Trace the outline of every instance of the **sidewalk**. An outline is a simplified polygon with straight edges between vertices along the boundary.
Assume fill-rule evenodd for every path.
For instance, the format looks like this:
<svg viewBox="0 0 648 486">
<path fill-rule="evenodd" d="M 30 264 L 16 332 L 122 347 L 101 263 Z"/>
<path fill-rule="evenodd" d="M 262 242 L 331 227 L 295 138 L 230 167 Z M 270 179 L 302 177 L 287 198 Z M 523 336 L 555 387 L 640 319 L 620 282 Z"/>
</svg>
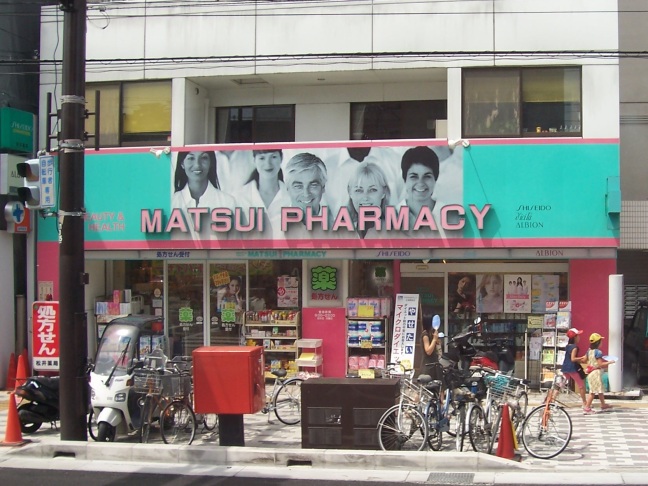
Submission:
<svg viewBox="0 0 648 486">
<path fill-rule="evenodd" d="M 336 478 L 353 470 L 355 480 L 370 473 L 377 479 L 385 480 L 387 470 L 397 475 L 393 481 L 420 481 L 423 474 L 426 482 L 431 471 L 453 475 L 471 475 L 473 481 L 504 484 L 520 484 L 519 474 L 531 473 L 529 479 L 539 480 L 538 472 L 542 470 L 542 484 L 599 484 L 602 478 L 613 483 L 618 480 L 642 485 L 632 478 L 636 473 L 648 470 L 648 399 L 609 399 L 614 411 L 585 416 L 578 407 L 568 409 L 573 423 L 573 436 L 567 449 L 555 459 L 541 460 L 530 457 L 520 443 L 520 462 L 473 452 L 455 452 L 453 438 L 445 437 L 442 452 L 427 451 L 411 453 L 358 450 L 301 449 L 301 426 L 284 426 L 273 416 L 268 424 L 268 416 L 260 413 L 244 416 L 245 447 L 221 447 L 216 433 L 199 433 L 191 446 L 168 446 L 156 437 L 150 444 L 139 444 L 135 436 L 120 439 L 115 443 L 73 442 L 60 440 L 60 433 L 45 423 L 37 433 L 22 436 L 32 442 L 22 447 L 0 447 L 0 467 L 44 467 L 48 467 L 113 469 L 117 463 L 122 468 L 153 469 L 160 473 L 160 467 L 174 471 L 203 471 L 208 465 L 213 474 L 225 471 L 247 474 L 252 470 L 263 469 L 265 474 L 283 474 L 297 470 L 301 476 L 321 479 L 336 471 Z M 0 395 L 0 439 L 4 439 L 9 395 L 4 391 Z M 579 482 L 565 481 L 565 474 L 579 472 Z M 531 394 L 529 408 L 540 403 L 540 394 Z M 556 483 L 547 480 L 547 473 L 555 473 Z M 470 440 L 466 439 L 465 451 L 470 449 Z"/>
</svg>

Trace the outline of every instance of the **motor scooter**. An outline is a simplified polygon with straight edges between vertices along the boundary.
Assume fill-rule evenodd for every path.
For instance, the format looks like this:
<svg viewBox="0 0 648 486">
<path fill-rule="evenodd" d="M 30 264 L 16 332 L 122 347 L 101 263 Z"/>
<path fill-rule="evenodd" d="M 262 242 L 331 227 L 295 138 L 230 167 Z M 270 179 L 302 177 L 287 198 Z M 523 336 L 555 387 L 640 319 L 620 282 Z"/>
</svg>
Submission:
<svg viewBox="0 0 648 486">
<path fill-rule="evenodd" d="M 88 431 L 94 440 L 102 442 L 113 442 L 118 435 L 126 435 L 139 429 L 141 420 L 141 402 L 143 395 L 133 390 L 135 370 L 144 366 L 144 357 L 157 353 L 160 357 L 160 362 L 156 363 L 149 358 L 153 367 L 164 366 L 166 347 L 161 317 L 146 315 L 133 315 L 112 320 L 104 330 L 90 373 L 90 391 L 92 411 L 89 416 Z"/>
<path fill-rule="evenodd" d="M 34 376 L 27 379 L 24 383 L 15 390 L 15 394 L 26 402 L 21 402 L 17 409 L 22 433 L 33 433 L 37 431 L 43 423 L 52 423 L 56 428 L 56 422 L 60 420 L 59 405 L 59 377 Z"/>
</svg>

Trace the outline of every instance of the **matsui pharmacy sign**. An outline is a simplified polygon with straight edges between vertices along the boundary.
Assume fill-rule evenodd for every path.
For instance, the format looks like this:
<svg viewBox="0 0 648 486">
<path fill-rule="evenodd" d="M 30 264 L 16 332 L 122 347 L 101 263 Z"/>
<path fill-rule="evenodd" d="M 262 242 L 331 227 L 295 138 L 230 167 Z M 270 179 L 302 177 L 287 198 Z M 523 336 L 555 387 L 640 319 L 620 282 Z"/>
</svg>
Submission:
<svg viewBox="0 0 648 486">
<path fill-rule="evenodd" d="M 33 305 L 32 315 L 33 331 L 33 361 L 32 368 L 35 370 L 58 370 L 60 358 L 59 309 L 59 301 L 36 301 Z"/>
</svg>

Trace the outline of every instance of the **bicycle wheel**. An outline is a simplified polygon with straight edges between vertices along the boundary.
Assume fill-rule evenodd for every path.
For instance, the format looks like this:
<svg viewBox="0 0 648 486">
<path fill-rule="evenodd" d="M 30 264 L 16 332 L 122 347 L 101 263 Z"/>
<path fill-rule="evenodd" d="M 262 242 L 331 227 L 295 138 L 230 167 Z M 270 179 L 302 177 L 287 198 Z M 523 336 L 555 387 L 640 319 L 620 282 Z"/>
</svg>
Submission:
<svg viewBox="0 0 648 486">
<path fill-rule="evenodd" d="M 378 423 L 378 437 L 380 446 L 382 450 L 414 451 L 419 451 L 423 449 L 427 442 L 428 430 L 424 417 L 416 407 L 412 405 L 402 404 L 404 405 L 395 405 L 389 409 L 383 414 Z"/>
<path fill-rule="evenodd" d="M 528 394 L 524 391 L 520 391 L 517 396 L 517 406 L 513 410 L 512 420 L 513 422 L 513 428 L 515 432 L 517 437 L 520 438 L 523 424 L 526 417 L 527 410 L 528 406 Z"/>
<path fill-rule="evenodd" d="M 476 404 L 470 411 L 468 422 L 469 422 L 468 429 L 469 438 L 474 451 L 477 452 L 488 453 L 491 437 L 489 424 L 487 424 L 484 411 L 481 406 Z"/>
<path fill-rule="evenodd" d="M 439 405 L 437 401 L 432 401 L 427 404 L 424 414 L 427 419 L 428 432 L 427 443 L 431 450 L 438 451 L 442 448 L 442 433 L 440 421 L 440 416 Z"/>
<path fill-rule="evenodd" d="M 497 404 L 492 404 L 490 411 L 490 417 L 488 417 L 488 424 L 490 424 L 490 439 L 488 449 L 488 454 L 492 454 L 499 437 L 499 432 L 501 424 L 501 406 Z"/>
<path fill-rule="evenodd" d="M 203 417 L 202 424 L 204 429 L 208 431 L 213 431 L 218 425 L 218 414 L 209 413 L 208 414 L 204 414 Z"/>
<path fill-rule="evenodd" d="M 455 442 L 457 451 L 459 452 L 463 451 L 465 433 L 466 411 L 464 403 L 459 404 L 456 412 L 455 434 Z"/>
<path fill-rule="evenodd" d="M 146 397 L 143 404 L 142 409 L 141 415 L 140 436 L 140 443 L 146 443 L 148 442 L 151 424 L 153 411 L 153 401 L 151 397 Z"/>
<path fill-rule="evenodd" d="M 162 438 L 165 444 L 178 444 L 187 445 L 191 444 L 195 436 L 196 426 L 196 420 L 193 410 L 184 402 L 180 400 L 174 400 L 165 407 L 160 418 L 160 426 Z"/>
<path fill-rule="evenodd" d="M 543 405 L 537 407 L 532 410 L 524 422 L 522 429 L 522 441 L 526 450 L 531 456 L 542 459 L 550 459 L 561 453 L 567 446 L 571 438 L 572 432 L 572 424 L 571 419 L 564 409 L 554 404 L 550 404 L 545 417 L 545 406 Z"/>
<path fill-rule="evenodd" d="M 303 380 L 299 378 L 292 378 L 283 383 L 273 398 L 273 406 L 276 417 L 283 423 L 287 425 L 294 425 L 299 423 L 301 419 L 301 385 Z"/>
</svg>

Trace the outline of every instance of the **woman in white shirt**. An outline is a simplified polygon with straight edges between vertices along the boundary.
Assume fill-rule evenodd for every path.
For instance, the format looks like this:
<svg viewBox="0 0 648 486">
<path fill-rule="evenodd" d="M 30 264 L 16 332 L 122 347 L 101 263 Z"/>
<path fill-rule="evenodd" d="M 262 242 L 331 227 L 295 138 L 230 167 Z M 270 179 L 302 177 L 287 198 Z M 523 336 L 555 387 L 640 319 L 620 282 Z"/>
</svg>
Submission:
<svg viewBox="0 0 648 486">
<path fill-rule="evenodd" d="M 184 214 L 188 229 L 187 235 L 194 239 L 227 239 L 227 232 L 217 232 L 212 229 L 211 211 L 216 208 L 225 208 L 230 210 L 233 216 L 236 207 L 236 203 L 233 197 L 221 190 L 217 177 L 215 152 L 210 151 L 178 152 L 174 184 L 174 193 L 171 200 L 171 209 L 181 209 Z M 187 210 L 191 208 L 207 208 L 209 213 L 200 215 L 199 226 L 195 224 L 195 219 Z"/>
</svg>

